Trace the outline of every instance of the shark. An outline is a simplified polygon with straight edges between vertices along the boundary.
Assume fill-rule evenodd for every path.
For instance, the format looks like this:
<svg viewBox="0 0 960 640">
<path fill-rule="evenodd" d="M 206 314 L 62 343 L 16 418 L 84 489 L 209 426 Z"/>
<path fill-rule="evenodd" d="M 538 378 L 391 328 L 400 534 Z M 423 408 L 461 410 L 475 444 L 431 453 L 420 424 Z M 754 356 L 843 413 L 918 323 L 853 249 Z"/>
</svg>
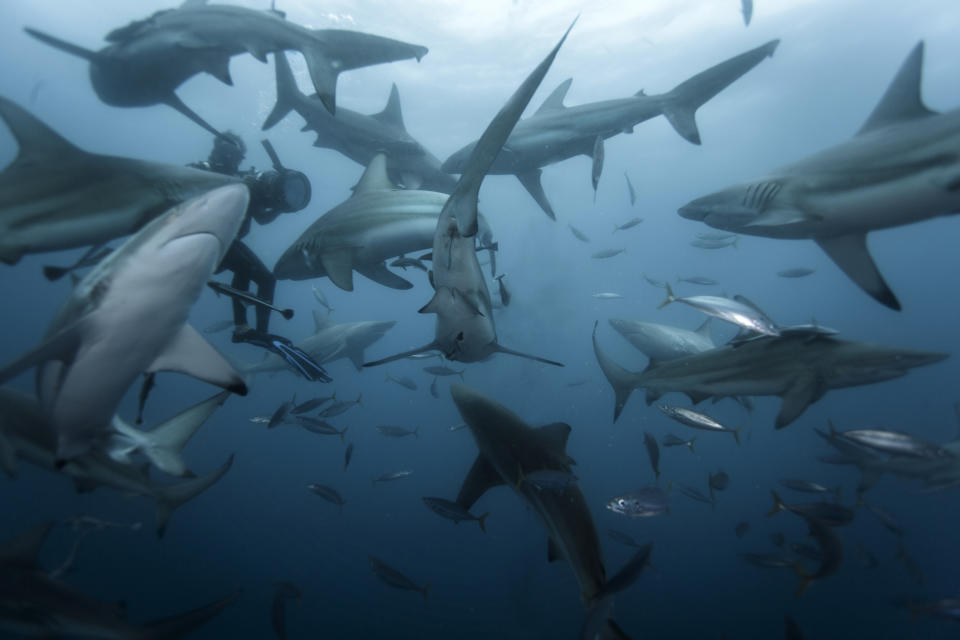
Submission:
<svg viewBox="0 0 960 640">
<path fill-rule="evenodd" d="M 433 235 L 432 268 L 428 275 L 435 294 L 418 312 L 437 315 L 433 341 L 421 347 L 363 365 L 375 366 L 420 353 L 440 351 L 447 359 L 466 363 L 486 360 L 496 353 L 505 353 L 557 366 L 561 363 L 513 350 L 499 344 L 494 319 L 490 293 L 476 254 L 476 235 L 479 228 L 478 197 L 482 181 L 517 121 L 548 70 L 576 20 L 547 56 L 528 76 L 486 128 L 452 194 L 443 205 Z"/>
<path fill-rule="evenodd" d="M 789 425 L 811 405 L 831 390 L 872 384 L 902 377 L 911 369 L 936 363 L 945 359 L 947 354 L 898 348 L 842 339 L 815 327 L 784 328 L 780 336 L 762 335 L 692 355 L 672 359 L 662 362 L 654 361 L 642 372 L 632 372 L 623 368 L 600 349 L 595 324 L 593 334 L 594 351 L 602 372 L 615 392 L 614 421 L 619 418 L 634 388 L 645 388 L 647 405 L 669 392 L 685 393 L 695 405 L 705 399 L 738 396 L 780 396 L 783 402 L 774 426 L 779 429 Z"/>
<path fill-rule="evenodd" d="M 712 318 L 708 318 L 694 331 L 662 324 L 620 319 L 610 319 L 609 324 L 637 349 L 653 361 L 661 361 L 704 352 L 716 347 L 711 335 L 711 324 Z"/>
<path fill-rule="evenodd" d="M 18 156 L 0 174 L 0 261 L 14 265 L 24 254 L 45 252 L 97 245 L 133 233 L 155 218 L 179 203 L 222 186 L 241 183 L 238 179 L 208 171 L 127 158 L 93 154 L 77 148 L 13 101 L 0 96 L 0 115 L 9 128 L 18 145 Z"/>
<path fill-rule="evenodd" d="M 308 96 L 300 92 L 284 52 L 277 52 L 274 56 L 276 70 L 277 102 L 261 128 L 268 130 L 293 110 L 305 120 L 304 131 L 314 131 L 317 135 L 314 146 L 334 149 L 365 168 L 378 153 L 385 153 L 387 160 L 387 172 L 392 183 L 401 185 L 407 189 L 419 189 L 450 194 L 456 183 L 455 178 L 440 169 L 440 161 L 411 136 L 405 128 L 398 87 L 393 83 L 386 105 L 383 110 L 375 114 L 367 115 L 341 107 L 333 114 L 324 106 L 318 95 Z"/>
<path fill-rule="evenodd" d="M 37 368 L 37 394 L 58 435 L 57 456 L 60 464 L 102 444 L 121 399 L 140 374 L 167 371 L 181 372 L 245 396 L 247 388 L 242 378 L 226 359 L 185 321 L 190 310 L 239 231 L 250 198 L 244 185 L 228 185 L 183 203 L 143 227 L 82 279 L 55 315 L 42 342 L 0 370 L 0 385 L 28 369 Z"/>
<path fill-rule="evenodd" d="M 569 107 L 563 104 L 573 78 L 564 81 L 550 94 L 534 115 L 518 123 L 489 170 L 495 174 L 515 175 L 537 203 L 550 218 L 555 219 L 556 215 L 543 189 L 541 182 L 542 167 L 579 155 L 593 157 L 594 167 L 602 163 L 597 154 L 603 151 L 602 141 L 622 133 L 632 133 L 636 125 L 660 115 L 665 117 L 681 137 L 694 144 L 702 142 L 694 115 L 698 108 L 775 52 L 780 40 L 774 40 L 727 60 L 690 78 L 667 93 L 649 96 L 642 90 L 632 96 Z M 442 165 L 442 169 L 450 173 L 462 173 L 475 145 L 476 141 L 453 153 Z"/>
<path fill-rule="evenodd" d="M 319 364 L 325 364 L 341 359 L 348 359 L 360 371 L 364 360 L 364 352 L 368 347 L 381 338 L 395 325 L 396 321 L 364 321 L 334 324 L 329 320 L 329 316 L 314 309 L 313 316 L 316 331 L 295 345 L 307 354 Z M 267 372 L 290 371 L 286 361 L 274 354 L 268 354 L 262 362 L 244 368 L 243 373 L 248 374 Z"/>
<path fill-rule="evenodd" d="M 316 219 L 281 256 L 274 268 L 274 275 L 279 279 L 299 280 L 326 277 L 343 290 L 352 291 L 354 271 L 384 286 L 396 289 L 411 289 L 412 282 L 387 269 L 385 261 L 398 256 L 427 250 L 431 247 L 438 220 L 450 195 L 434 191 L 396 188 L 388 177 L 386 156 L 381 153 L 373 157 L 354 189 L 351 197 Z M 492 252 L 496 248 L 491 230 L 485 219 L 479 215 L 477 241 Z"/>
<path fill-rule="evenodd" d="M 172 484 L 158 482 L 150 477 L 148 467 L 133 463 L 122 454 L 134 452 L 113 450 L 113 455 L 101 450 L 92 451 L 76 457 L 61 466 L 57 459 L 57 433 L 35 396 L 8 388 L 0 388 L 0 467 L 9 478 L 18 475 L 18 461 L 22 460 L 38 467 L 60 473 L 72 479 L 78 492 L 88 492 L 100 487 L 109 487 L 123 494 L 150 498 L 156 502 L 156 533 L 162 537 L 175 510 L 207 490 L 219 481 L 232 466 L 232 456 L 220 467 L 202 476 L 194 477 Z M 225 394 L 219 394 L 177 414 L 149 432 L 140 432 L 138 451 L 144 454 L 153 465 L 172 475 L 189 475 L 180 454 L 183 447 L 215 409 L 223 403 Z"/>
<path fill-rule="evenodd" d="M 451 388 L 451 395 L 464 421 L 474 437 L 479 453 L 461 486 L 455 502 L 468 511 L 491 488 L 506 485 L 534 512 L 545 529 L 548 537 L 548 561 L 562 559 L 567 561 L 578 583 L 582 602 L 591 613 L 596 609 L 609 611 L 609 599 L 612 594 L 611 584 L 620 590 L 630 584 L 622 578 L 607 578 L 601 546 L 589 506 L 577 482 L 569 483 L 561 490 L 541 490 L 524 477 L 539 471 L 552 471 L 569 473 L 574 462 L 565 451 L 571 428 L 568 424 L 557 422 L 533 429 L 513 412 L 474 389 L 455 383 Z M 626 637 L 611 619 L 607 621 L 599 634 L 601 638 L 621 638 Z"/>
<path fill-rule="evenodd" d="M 206 0 L 187 0 L 179 8 L 159 11 L 148 17 L 113 30 L 105 38 L 109 44 L 98 51 L 89 50 L 29 27 L 25 29 L 28 34 L 44 43 L 88 61 L 91 83 L 101 102 L 118 107 L 143 107 L 165 103 L 215 135 L 220 133 L 177 97 L 176 89 L 195 74 L 205 72 L 227 85 L 233 85 L 228 64 L 232 56 L 248 53 L 265 63 L 270 52 L 296 50 L 303 54 L 315 89 L 322 104 L 333 114 L 336 108 L 336 84 L 340 73 L 367 66 L 414 58 L 419 61 L 428 51 L 426 47 L 364 33 L 343 30 L 309 29 L 290 22 L 279 12 L 216 4 L 207 4 Z"/>
<path fill-rule="evenodd" d="M 960 212 L 960 157 L 956 152 L 960 139 L 960 108 L 940 114 L 929 109 L 922 100 L 921 87 L 924 46 L 922 41 L 913 48 L 869 117 L 852 139 L 775 170 L 762 177 L 725 188 L 687 203 L 677 211 L 682 217 L 736 233 L 774 238 L 814 240 L 845 274 L 874 299 L 893 310 L 901 310 L 901 304 L 879 271 L 867 245 L 867 233 Z"/>
<path fill-rule="evenodd" d="M 143 625 L 138 625 L 127 620 L 124 606 L 100 602 L 47 572 L 39 564 L 38 557 L 44 543 L 53 527 L 52 523 L 44 523 L 24 532 L 0 547 L 0 631 L 19 637 L 65 637 L 111 638 L 118 640 L 172 640 L 183 637 L 208 622 L 240 597 L 239 591 L 219 600 L 190 611 Z"/>
</svg>

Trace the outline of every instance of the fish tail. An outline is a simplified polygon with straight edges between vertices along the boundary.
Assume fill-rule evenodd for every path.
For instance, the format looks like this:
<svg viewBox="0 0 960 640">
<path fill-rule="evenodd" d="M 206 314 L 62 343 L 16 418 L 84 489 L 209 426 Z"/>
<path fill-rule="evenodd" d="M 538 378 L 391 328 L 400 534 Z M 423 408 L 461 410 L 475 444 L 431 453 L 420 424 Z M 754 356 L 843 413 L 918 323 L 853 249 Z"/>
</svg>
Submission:
<svg viewBox="0 0 960 640">
<path fill-rule="evenodd" d="M 486 518 L 489 516 L 489 512 L 487 512 L 478 517 L 477 520 L 480 528 L 482 532 L 486 533 L 485 522 Z"/>
<path fill-rule="evenodd" d="M 642 375 L 628 371 L 610 358 L 601 350 L 597 339 L 596 332 L 598 323 L 595 322 L 592 338 L 595 356 L 604 375 L 615 394 L 614 414 L 613 418 L 614 422 L 619 418 L 626 403 L 635 388 L 639 386 Z"/>
<path fill-rule="evenodd" d="M 780 497 L 775 490 L 770 490 L 774 501 L 774 504 L 770 511 L 766 515 L 766 517 L 770 517 L 776 514 L 785 509 L 785 506 Z"/>
<path fill-rule="evenodd" d="M 813 580 L 812 576 L 808 574 L 798 560 L 793 566 L 794 571 L 799 579 L 799 582 L 795 594 L 798 598 L 802 595 L 812 582 Z"/>
<path fill-rule="evenodd" d="M 158 491 L 156 510 L 156 528 L 158 537 L 163 537 L 170 518 L 175 510 L 179 507 L 205 491 L 213 485 L 229 470 L 232 465 L 234 458 L 232 454 L 224 465 L 209 474 L 170 485 L 166 485 Z"/>
<path fill-rule="evenodd" d="M 696 439 L 696 436 L 695 436 L 689 440 L 687 444 L 688 447 L 692 454 L 693 452 L 694 454 L 694 443 Z"/>
<path fill-rule="evenodd" d="M 657 308 L 661 309 L 676 300 L 676 298 L 669 283 L 665 283 L 666 295 L 665 300 L 659 304 Z"/>
<path fill-rule="evenodd" d="M 356 404 L 362 406 L 362 401 L 361 403 L 362 397 L 362 392 L 358 394 L 358 397 L 356 401 Z"/>
<path fill-rule="evenodd" d="M 345 434 L 349 426 L 345 427 L 344 428 L 344 429 L 340 431 L 339 435 L 341 440 L 341 443 L 345 443 Z"/>
<path fill-rule="evenodd" d="M 422 589 L 422 591 L 423 597 L 425 601 L 428 599 L 428 593 L 431 585 L 426 583 Z"/>
</svg>

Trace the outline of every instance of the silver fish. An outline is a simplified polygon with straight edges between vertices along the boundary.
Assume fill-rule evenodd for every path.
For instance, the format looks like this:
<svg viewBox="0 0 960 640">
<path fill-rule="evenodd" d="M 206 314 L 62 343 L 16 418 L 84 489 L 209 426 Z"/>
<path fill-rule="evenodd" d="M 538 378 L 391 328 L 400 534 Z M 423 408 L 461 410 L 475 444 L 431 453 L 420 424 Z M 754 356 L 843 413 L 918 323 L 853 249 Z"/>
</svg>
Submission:
<svg viewBox="0 0 960 640">
<path fill-rule="evenodd" d="M 386 472 L 373 480 L 373 486 L 375 486 L 377 482 L 383 482 L 392 481 L 408 477 L 413 474 L 413 470 L 403 469 L 394 471 Z"/>
<path fill-rule="evenodd" d="M 717 296 L 700 296 L 676 297 L 669 284 L 666 284 L 667 296 L 658 308 L 662 308 L 673 302 L 680 302 L 706 314 L 734 324 L 748 330 L 769 336 L 780 336 L 780 331 L 776 324 L 760 310 L 751 304 L 745 302 Z"/>
<path fill-rule="evenodd" d="M 669 509 L 667 495 L 661 489 L 654 487 L 646 487 L 623 494 L 612 499 L 606 504 L 607 508 L 615 513 L 631 517 L 648 517 L 655 516 L 665 513 L 669 513 Z"/>
<path fill-rule="evenodd" d="M 391 381 L 409 390 L 414 391 L 418 388 L 416 384 L 413 380 L 409 378 L 404 376 L 394 377 L 389 374 L 386 374 L 385 381 Z"/>
<path fill-rule="evenodd" d="M 306 485 L 308 489 L 325 500 L 334 504 L 337 505 L 342 514 L 342 507 L 346 502 L 336 490 L 328 486 L 314 483 Z"/>
<path fill-rule="evenodd" d="M 485 521 L 490 513 L 485 513 L 479 516 L 475 516 L 456 502 L 434 497 L 424 497 L 423 502 L 433 511 L 439 515 L 452 521 L 457 524 L 462 521 L 477 521 L 482 532 L 486 533 L 485 525 Z"/>
<path fill-rule="evenodd" d="M 684 425 L 701 430 L 708 431 L 731 433 L 738 444 L 740 443 L 739 436 L 739 432 L 743 425 L 734 429 L 729 429 L 712 418 L 706 415 L 690 409 L 682 407 L 661 404 L 657 406 L 663 413 Z"/>
<path fill-rule="evenodd" d="M 590 256 L 594 259 L 608 259 L 616 256 L 620 254 L 625 252 L 625 248 L 618 249 L 607 249 L 596 252 Z"/>
<path fill-rule="evenodd" d="M 406 428 L 395 426 L 386 425 L 376 426 L 375 428 L 380 434 L 388 437 L 400 438 L 412 435 L 416 438 L 418 438 L 418 433 L 419 427 L 415 428 L 412 430 Z"/>
</svg>

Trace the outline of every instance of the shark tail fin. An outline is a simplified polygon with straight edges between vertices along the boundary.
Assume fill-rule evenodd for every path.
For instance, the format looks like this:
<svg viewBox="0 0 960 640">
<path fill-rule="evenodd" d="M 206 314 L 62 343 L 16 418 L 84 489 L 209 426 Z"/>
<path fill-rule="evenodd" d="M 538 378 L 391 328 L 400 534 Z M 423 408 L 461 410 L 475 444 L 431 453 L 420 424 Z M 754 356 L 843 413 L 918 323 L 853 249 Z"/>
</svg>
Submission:
<svg viewBox="0 0 960 640">
<path fill-rule="evenodd" d="M 182 637 L 193 630 L 201 626 L 219 614 L 223 609 L 232 604 L 238 599 L 242 592 L 238 590 L 226 598 L 213 602 L 188 612 L 163 619 L 147 625 L 142 637 L 146 640 L 172 640 Z"/>
<path fill-rule="evenodd" d="M 696 110 L 762 61 L 766 57 L 772 56 L 780 40 L 772 40 L 764 45 L 724 61 L 688 79 L 663 96 L 662 113 L 681 137 L 694 144 L 700 144 L 701 140 L 695 118 Z"/>
<path fill-rule="evenodd" d="M 188 473 L 187 467 L 180 454 L 183 448 L 205 422 L 226 400 L 232 394 L 228 391 L 224 391 L 179 413 L 144 435 L 149 443 L 143 452 L 153 465 L 167 474 L 182 477 Z"/>
<path fill-rule="evenodd" d="M 774 504 L 770 511 L 766 515 L 766 517 L 770 517 L 776 514 L 785 509 L 785 506 L 780 497 L 775 490 L 770 490 L 774 501 Z"/>
<path fill-rule="evenodd" d="M 229 459 L 219 468 L 209 474 L 173 485 L 165 486 L 157 491 L 156 520 L 157 537 L 163 537 L 170 518 L 175 510 L 179 507 L 205 491 L 217 482 L 232 466 L 234 457 L 232 454 Z M 157 636 L 161 638 L 166 636 Z"/>
<path fill-rule="evenodd" d="M 619 418 L 626 403 L 633 390 L 639 386 L 638 382 L 640 376 L 625 369 L 611 359 L 600 349 L 596 335 L 597 323 L 595 322 L 593 333 L 593 345 L 596 358 L 605 377 L 615 393 L 614 422 Z"/>
<path fill-rule="evenodd" d="M 489 516 L 489 512 L 487 512 L 478 517 L 477 520 L 480 528 L 483 533 L 486 533 L 485 522 L 486 518 Z"/>
<path fill-rule="evenodd" d="M 673 302 L 677 299 L 673 292 L 671 287 L 669 283 L 665 281 L 666 296 L 663 302 L 659 304 L 657 308 L 661 309 L 666 306 Z"/>
<path fill-rule="evenodd" d="M 274 55 L 276 82 L 276 104 L 262 125 L 261 130 L 267 130 L 271 128 L 286 116 L 290 111 L 295 109 L 296 100 L 299 96 L 300 92 L 285 53 L 278 50 Z"/>
</svg>

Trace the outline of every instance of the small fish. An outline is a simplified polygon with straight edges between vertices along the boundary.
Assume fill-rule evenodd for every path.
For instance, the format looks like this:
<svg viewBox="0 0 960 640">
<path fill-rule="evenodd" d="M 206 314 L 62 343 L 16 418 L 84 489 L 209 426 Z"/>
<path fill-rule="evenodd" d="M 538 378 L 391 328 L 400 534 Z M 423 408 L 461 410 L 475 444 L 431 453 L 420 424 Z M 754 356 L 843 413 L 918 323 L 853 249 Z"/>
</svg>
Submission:
<svg viewBox="0 0 960 640">
<path fill-rule="evenodd" d="M 355 401 L 346 401 L 338 402 L 328 407 L 317 415 L 321 418 L 328 418 L 337 416 L 345 412 L 355 406 L 361 405 L 362 392 Z"/>
<path fill-rule="evenodd" d="M 271 416 L 262 415 L 264 416 L 254 416 L 248 419 L 251 422 L 257 424 L 269 424 Z"/>
<path fill-rule="evenodd" d="M 739 436 L 739 432 L 742 426 L 732 429 L 727 428 L 712 418 L 704 414 L 682 407 L 667 405 L 658 405 L 659 409 L 668 416 L 681 423 L 692 428 L 708 431 L 728 433 L 732 434 L 738 444 L 740 443 Z"/>
<path fill-rule="evenodd" d="M 468 427 L 466 426 L 469 426 L 465 423 L 461 423 L 461 424 L 454 425 L 450 427 L 449 426 L 449 431 L 458 431 Z"/>
<path fill-rule="evenodd" d="M 296 599 L 298 604 L 302 604 L 302 595 L 300 590 L 294 583 L 282 581 L 274 583 L 275 589 L 271 610 L 271 622 L 275 633 L 280 640 L 286 640 L 286 618 L 285 614 L 286 600 L 292 598 Z"/>
<path fill-rule="evenodd" d="M 765 568 L 794 568 L 795 562 L 791 557 L 772 554 L 746 553 L 739 553 L 738 556 L 754 566 Z"/>
<path fill-rule="evenodd" d="M 431 395 L 435 398 L 439 399 L 439 395 L 437 385 L 438 378 L 435 376 L 432 381 L 429 388 Z"/>
<path fill-rule="evenodd" d="M 753 0 L 741 0 L 743 18 L 745 26 L 749 26 L 752 17 L 753 9 Z"/>
<path fill-rule="evenodd" d="M 594 193 L 594 202 L 596 202 L 598 184 L 602 173 L 604 161 L 604 141 L 602 136 L 598 135 L 595 140 L 593 149 L 592 160 L 593 158 L 591 176 Z"/>
<path fill-rule="evenodd" d="M 61 523 L 68 526 L 74 531 L 79 532 L 104 531 L 110 529 L 126 529 L 136 532 L 142 529 L 142 522 L 126 523 L 122 523 L 107 521 L 85 514 L 81 514 L 64 519 Z"/>
<path fill-rule="evenodd" d="M 659 479 L 661 473 L 659 469 L 660 454 L 656 439 L 650 433 L 645 431 L 644 434 L 644 445 L 647 451 L 651 466 L 655 473 L 655 478 Z"/>
<path fill-rule="evenodd" d="M 724 491 L 729 485 L 729 476 L 725 471 L 720 471 L 716 474 L 708 473 L 708 483 L 711 499 L 715 499 L 714 491 Z"/>
<path fill-rule="evenodd" d="M 299 416 L 296 418 L 297 424 L 307 431 L 319 435 L 338 435 L 343 443 L 349 426 L 341 430 L 336 429 L 334 426 L 322 420 L 306 416 Z"/>
<path fill-rule="evenodd" d="M 331 487 L 314 483 L 307 485 L 308 489 L 325 500 L 337 505 L 342 514 L 342 507 L 345 503 L 345 501 L 337 491 Z"/>
<path fill-rule="evenodd" d="M 781 486 L 798 492 L 820 494 L 833 494 L 837 502 L 841 499 L 842 486 L 838 486 L 832 489 L 826 487 L 817 483 L 803 480 L 786 478 L 779 481 Z"/>
<path fill-rule="evenodd" d="M 639 217 L 635 217 L 619 225 L 614 223 L 614 227 L 613 234 L 617 231 L 623 230 L 627 230 L 634 227 L 638 225 L 644 221 L 644 219 Z"/>
<path fill-rule="evenodd" d="M 105 247 L 101 244 L 92 246 L 72 265 L 67 267 L 49 266 L 44 266 L 43 269 L 44 276 L 50 281 L 54 281 L 58 280 L 64 276 L 80 269 L 96 265 L 114 250 L 109 247 Z"/>
<path fill-rule="evenodd" d="M 204 333 L 211 334 L 220 332 L 234 326 L 234 321 L 230 320 L 225 320 L 223 321 L 214 323 L 204 328 Z"/>
<path fill-rule="evenodd" d="M 207 285 L 218 295 L 222 294 L 230 296 L 245 305 L 254 305 L 263 307 L 279 313 L 286 319 L 291 319 L 294 315 L 294 309 L 282 309 L 261 298 L 254 295 L 249 292 L 215 281 L 208 281 Z"/>
<path fill-rule="evenodd" d="M 694 444 L 697 437 L 690 438 L 689 440 L 685 440 L 673 434 L 668 434 L 661 439 L 661 444 L 666 447 L 683 446 L 687 446 L 692 453 L 694 452 Z"/>
<path fill-rule="evenodd" d="M 437 514 L 452 521 L 457 524 L 462 521 L 477 521 L 482 532 L 486 533 L 485 525 L 485 521 L 490 513 L 485 513 L 479 516 L 474 516 L 456 502 L 434 497 L 424 497 L 423 502 L 433 511 Z"/>
<path fill-rule="evenodd" d="M 295 404 L 295 393 L 291 400 L 285 401 L 274 411 L 268 423 L 268 429 L 272 429 L 285 422 L 291 410 Z"/>
<path fill-rule="evenodd" d="M 674 302 L 680 302 L 709 315 L 731 323 L 753 332 L 771 336 L 780 336 L 780 331 L 776 324 L 760 310 L 751 304 L 747 304 L 743 297 L 739 300 L 716 296 L 700 296 L 676 297 L 668 283 L 666 287 L 667 293 L 665 300 L 657 307 L 662 308 Z"/>
<path fill-rule="evenodd" d="M 819 547 L 821 554 L 820 563 L 815 573 L 810 574 L 798 563 L 793 566 L 799 580 L 795 595 L 799 596 L 807 589 L 810 584 L 830 576 L 837 572 L 843 563 L 843 545 L 841 540 L 830 526 L 820 520 L 810 517 L 804 517 L 808 527 L 809 536 L 813 538 Z"/>
<path fill-rule="evenodd" d="M 329 312 L 333 312 L 334 310 L 330 305 L 326 297 L 323 293 L 315 284 L 312 288 L 313 294 L 316 300 L 322 305 L 327 308 Z"/>
<path fill-rule="evenodd" d="M 688 277 L 677 277 L 678 282 L 684 282 L 696 285 L 707 286 L 712 286 L 720 283 L 716 280 L 711 278 L 700 276 L 692 276 Z"/>
<path fill-rule="evenodd" d="M 416 384 L 413 380 L 409 378 L 404 376 L 394 377 L 389 374 L 386 374 L 385 381 L 391 381 L 409 390 L 413 391 L 417 390 L 418 386 Z"/>
<path fill-rule="evenodd" d="M 855 515 L 852 510 L 837 504 L 827 502 L 791 505 L 784 504 L 779 496 L 775 491 L 771 491 L 774 501 L 774 505 L 766 516 L 770 517 L 781 511 L 787 510 L 808 520 L 817 520 L 830 527 L 843 526 L 853 521 Z"/>
<path fill-rule="evenodd" d="M 448 376 L 459 375 L 462 381 L 464 372 L 465 374 L 465 369 L 457 370 L 444 366 L 431 366 L 423 368 L 423 370 L 428 373 L 435 376 Z"/>
<path fill-rule="evenodd" d="M 594 259 L 608 259 L 618 255 L 625 252 L 625 248 L 621 248 L 619 249 L 607 249 L 596 252 L 590 256 Z"/>
<path fill-rule="evenodd" d="M 385 425 L 374 427 L 381 435 L 394 438 L 400 438 L 412 435 L 416 438 L 418 438 L 418 433 L 419 427 L 410 430 L 402 427 Z"/>
<path fill-rule="evenodd" d="M 669 514 L 668 499 L 666 493 L 656 487 L 645 487 L 616 497 L 607 502 L 606 507 L 615 513 L 631 517 L 651 517 L 665 513 Z"/>
<path fill-rule="evenodd" d="M 354 449 L 354 443 L 351 442 L 347 445 L 344 456 L 344 471 L 346 471 L 349 465 L 353 455 Z"/>
<path fill-rule="evenodd" d="M 391 262 L 389 266 L 405 269 L 409 267 L 419 269 L 427 273 L 427 268 L 420 259 L 402 256 Z"/>
<path fill-rule="evenodd" d="M 577 476 L 568 471 L 549 469 L 540 469 L 525 475 L 521 472 L 518 487 L 526 482 L 534 486 L 537 490 L 542 491 L 562 492 L 578 480 Z"/>
<path fill-rule="evenodd" d="M 737 537 L 740 538 L 744 537 L 749 531 L 750 527 L 749 523 L 745 521 L 740 521 L 736 526 L 734 530 Z"/>
<path fill-rule="evenodd" d="M 407 356 L 406 355 L 406 359 L 416 360 L 427 359 L 436 357 L 438 358 L 443 355 L 438 351 L 430 351 L 432 352 L 418 353 Z"/>
<path fill-rule="evenodd" d="M 335 401 L 336 399 L 336 391 L 331 396 L 325 397 L 317 397 L 295 406 L 291 411 L 292 414 L 297 415 L 303 414 L 319 408 L 328 402 Z"/>
<path fill-rule="evenodd" d="M 567 387 L 575 387 L 582 386 L 586 384 L 591 381 L 588 379 L 581 379 L 579 380 L 572 381 L 566 384 Z"/>
<path fill-rule="evenodd" d="M 665 281 L 654 279 L 650 277 L 645 274 L 641 274 L 646 281 L 653 286 L 661 288 L 666 288 L 667 284 Z"/>
<path fill-rule="evenodd" d="M 634 188 L 626 171 L 624 174 L 628 190 L 630 205 L 634 207 L 636 196 Z"/>
<path fill-rule="evenodd" d="M 777 276 L 784 278 L 800 278 L 815 274 L 815 269 L 800 267 L 795 268 L 785 269 L 777 272 Z"/>
<path fill-rule="evenodd" d="M 842 432 L 834 432 L 834 436 L 873 451 L 892 456 L 915 458 L 922 459 L 953 458 L 954 456 L 951 452 L 938 445 L 927 442 L 906 434 L 897 432 L 872 429 L 861 429 Z"/>
<path fill-rule="evenodd" d="M 697 239 L 690 242 L 690 245 L 698 248 L 712 250 L 720 249 L 733 246 L 736 250 L 738 243 L 739 237 L 734 236 L 732 239 L 722 240 L 717 240 Z"/>
<path fill-rule="evenodd" d="M 864 505 L 881 523 L 889 531 L 901 539 L 906 533 L 906 532 L 890 513 L 883 509 L 874 505 L 864 504 Z"/>
<path fill-rule="evenodd" d="M 786 542 L 786 538 L 784 534 L 780 532 L 774 532 L 769 535 L 769 539 L 774 545 L 780 548 L 784 548 Z"/>
<path fill-rule="evenodd" d="M 634 538 L 627 534 L 614 529 L 608 529 L 607 533 L 610 538 L 624 545 L 636 548 L 640 548 L 641 546 Z"/>
<path fill-rule="evenodd" d="M 737 234 L 725 232 L 699 232 L 696 237 L 700 239 L 707 240 L 718 240 L 718 241 L 731 239 L 737 237 Z"/>
<path fill-rule="evenodd" d="M 422 593 L 424 599 L 427 599 L 430 584 L 420 587 L 403 574 L 372 555 L 368 557 L 372 573 L 382 581 L 389 586 L 400 589 L 416 591 Z"/>
<path fill-rule="evenodd" d="M 568 223 L 568 226 L 573 235 L 579 240 L 585 243 L 589 243 L 590 241 L 589 237 L 581 231 L 572 225 Z"/>
<path fill-rule="evenodd" d="M 501 301 L 505 307 L 510 305 L 511 295 L 505 284 L 503 280 L 506 274 L 501 274 L 501 275 L 494 277 L 498 284 L 499 293 Z"/>
<path fill-rule="evenodd" d="M 706 496 L 696 488 L 680 483 L 673 483 L 679 492 L 692 499 L 707 504 L 714 505 L 714 501 Z"/>
<path fill-rule="evenodd" d="M 620 294 L 611 292 L 600 292 L 592 294 L 593 298 L 604 300 L 623 299 L 621 298 L 625 297 Z"/>
<path fill-rule="evenodd" d="M 375 486 L 377 482 L 383 482 L 392 481 L 408 477 L 413 474 L 413 470 L 403 469 L 394 471 L 386 472 L 373 480 L 373 486 Z"/>
</svg>

